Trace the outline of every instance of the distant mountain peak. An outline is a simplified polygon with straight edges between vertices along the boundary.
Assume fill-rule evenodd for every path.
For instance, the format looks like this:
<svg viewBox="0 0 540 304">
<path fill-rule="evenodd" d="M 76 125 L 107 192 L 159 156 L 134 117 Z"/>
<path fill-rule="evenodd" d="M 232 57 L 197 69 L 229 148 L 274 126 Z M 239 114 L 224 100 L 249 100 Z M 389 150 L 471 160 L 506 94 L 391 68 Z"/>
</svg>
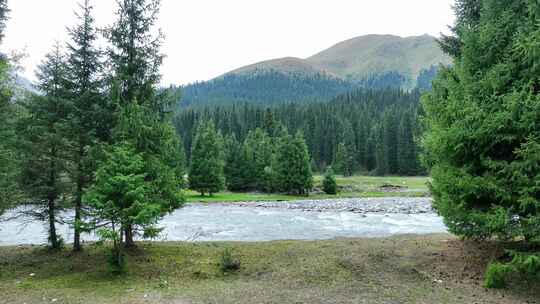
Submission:
<svg viewBox="0 0 540 304">
<path fill-rule="evenodd" d="M 236 69 L 210 81 L 185 86 L 183 92 L 183 106 L 240 102 L 269 104 L 283 102 L 327 101 L 337 95 L 345 93 L 355 88 L 365 88 L 378 89 L 392 87 L 398 87 L 406 89 L 420 88 L 425 89 L 431 87 L 431 81 L 436 74 L 438 64 L 450 65 L 452 60 L 441 51 L 434 37 L 427 35 L 406 37 L 373 34 L 353 38 L 340 42 L 308 58 L 286 57 L 262 61 Z"/>
<path fill-rule="evenodd" d="M 324 74 L 346 80 L 357 81 L 375 75 L 396 72 L 409 79 L 412 86 L 420 73 L 434 65 L 451 63 L 451 59 L 440 50 L 436 42 L 436 38 L 426 34 L 418 36 L 403 37 L 392 35 L 371 34 L 356 37 L 340 42 L 312 56 L 305 59 L 294 57 L 287 57 L 268 60 L 259 62 L 236 69 L 226 74 L 246 74 L 270 70 L 277 71 L 287 74 L 293 74 L 302 73 L 307 75 Z"/>
</svg>

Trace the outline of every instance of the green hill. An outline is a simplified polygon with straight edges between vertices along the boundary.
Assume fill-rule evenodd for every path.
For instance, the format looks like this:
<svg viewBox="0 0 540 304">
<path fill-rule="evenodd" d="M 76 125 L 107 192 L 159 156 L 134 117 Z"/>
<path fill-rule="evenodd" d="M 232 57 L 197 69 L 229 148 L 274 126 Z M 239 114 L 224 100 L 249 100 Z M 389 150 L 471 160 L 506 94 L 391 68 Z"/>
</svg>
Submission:
<svg viewBox="0 0 540 304">
<path fill-rule="evenodd" d="M 434 38 L 427 35 L 403 38 L 390 35 L 369 35 L 355 38 L 339 43 L 307 59 L 305 61 L 322 70 L 345 79 L 356 81 L 361 80 L 372 75 L 379 75 L 391 72 L 396 72 L 415 82 L 420 73 L 434 65 L 451 63 L 451 59 L 441 51 Z"/>
<path fill-rule="evenodd" d="M 326 100 L 355 88 L 368 88 L 377 89 L 389 87 L 397 87 L 408 89 L 429 87 L 431 82 L 437 71 L 436 67 L 441 63 L 446 65 L 451 63 L 451 59 L 441 51 L 434 37 L 427 35 L 403 38 L 391 35 L 367 35 L 343 41 L 323 51 L 305 59 L 290 57 L 268 60 L 241 67 L 207 82 L 196 83 L 183 87 L 182 106 L 239 102 L 270 104 L 281 102 L 298 102 Z"/>
<path fill-rule="evenodd" d="M 248 65 L 232 71 L 226 74 L 247 74 L 269 70 L 278 71 L 286 74 L 301 73 L 308 75 L 323 74 L 355 82 L 360 82 L 368 78 L 393 73 L 398 73 L 407 79 L 404 87 L 415 87 L 417 78 L 421 72 L 439 64 L 450 64 L 452 60 L 440 50 L 434 37 L 427 35 L 402 38 L 398 36 L 388 35 L 367 35 L 350 39 L 339 43 L 325 50 L 306 59 L 291 57 L 270 60 Z"/>
</svg>

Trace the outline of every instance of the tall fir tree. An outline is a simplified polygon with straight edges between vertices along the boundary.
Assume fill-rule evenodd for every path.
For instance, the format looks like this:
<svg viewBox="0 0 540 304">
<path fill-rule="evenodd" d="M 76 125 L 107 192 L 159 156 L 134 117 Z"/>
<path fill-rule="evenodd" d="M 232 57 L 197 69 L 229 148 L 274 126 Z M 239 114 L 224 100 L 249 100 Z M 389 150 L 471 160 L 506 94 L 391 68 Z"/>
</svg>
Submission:
<svg viewBox="0 0 540 304">
<path fill-rule="evenodd" d="M 335 158 L 333 163 L 333 167 L 336 168 L 337 172 L 345 176 L 352 176 L 354 169 L 354 156 L 345 143 L 340 143 L 337 148 L 335 154 Z"/>
<path fill-rule="evenodd" d="M 216 131 L 213 122 L 204 122 L 199 125 L 194 143 L 191 161 L 191 165 L 188 176 L 190 188 L 199 192 L 204 196 L 206 194 L 212 195 L 222 190 L 225 185 L 222 140 Z"/>
<path fill-rule="evenodd" d="M 249 176 L 252 171 L 251 167 L 252 163 L 248 161 L 245 147 L 241 144 L 232 136 L 230 136 L 225 139 L 225 163 L 224 172 L 226 181 L 227 189 L 231 191 L 242 191 L 250 189 L 251 185 L 251 181 L 249 180 Z"/>
<path fill-rule="evenodd" d="M 23 170 L 20 182 L 21 188 L 25 190 L 25 196 L 36 206 L 25 212 L 37 219 L 47 221 L 48 225 L 50 247 L 57 249 L 62 245 L 56 230 L 56 224 L 59 220 L 59 202 L 64 199 L 69 190 L 70 185 L 66 182 L 67 158 L 66 152 L 70 144 L 66 136 L 68 127 L 67 120 L 70 105 L 67 99 L 66 80 L 67 72 L 66 59 L 58 43 L 52 52 L 48 54 L 38 70 L 39 88 L 43 95 L 35 95 L 25 104 L 28 115 L 19 121 L 21 145 L 20 150 L 23 155 Z"/>
<path fill-rule="evenodd" d="M 421 172 L 418 155 L 419 155 L 416 142 L 414 136 L 414 127 L 413 122 L 412 113 L 409 112 L 404 114 L 401 120 L 399 128 L 398 145 L 398 160 L 399 174 L 401 175 L 410 176 L 419 174 Z"/>
<path fill-rule="evenodd" d="M 95 163 L 90 154 L 90 150 L 98 141 L 99 129 L 103 127 L 100 123 L 104 123 L 102 119 L 104 99 L 101 89 L 103 83 L 100 78 L 101 66 L 100 58 L 101 53 L 96 47 L 98 37 L 94 19 L 92 15 L 92 7 L 89 0 L 85 0 L 80 6 L 80 13 L 76 14 L 79 24 L 68 30 L 72 41 L 68 45 L 68 64 L 69 80 L 68 84 L 71 106 L 68 122 L 69 126 L 69 137 L 72 143 L 72 149 L 70 149 L 70 158 L 73 163 L 70 171 L 70 175 L 75 184 L 74 203 L 74 232 L 73 247 L 74 251 L 81 251 L 81 242 L 80 238 L 83 212 L 82 197 L 85 190 L 92 180 L 92 176 L 95 170 Z"/>
<path fill-rule="evenodd" d="M 302 134 L 299 131 L 295 136 L 287 135 L 281 138 L 279 146 L 275 157 L 274 172 L 276 178 L 279 191 L 293 194 L 308 195 L 313 186 L 313 178 L 311 169 L 310 158 L 305 141 Z"/>
<path fill-rule="evenodd" d="M 0 120 L 2 123 L 0 125 L 0 215 L 16 201 L 19 193 L 16 181 L 20 172 L 20 167 L 18 154 L 16 151 L 16 120 L 17 114 L 16 107 L 13 103 L 13 91 L 10 73 L 11 65 L 6 55 L 0 54 Z M 7 0 L 0 0 L 0 47 L 2 42 L 9 11 L 7 4 Z"/>
<path fill-rule="evenodd" d="M 385 147 L 385 154 L 387 167 L 384 174 L 397 174 L 399 169 L 398 158 L 398 125 L 397 116 L 394 109 L 390 111 L 385 113 L 382 120 L 383 126 L 383 143 Z"/>
<path fill-rule="evenodd" d="M 424 97 L 425 120 L 428 129 L 423 140 L 425 150 L 424 161 L 429 166 L 432 177 L 431 190 L 434 196 L 434 206 L 443 217 L 451 232 L 466 238 L 481 238 L 498 237 L 504 239 L 520 238 L 529 241 L 540 241 L 540 169 L 539 165 L 540 145 L 540 68 L 538 61 L 540 3 L 536 1 L 487 1 L 458 0 L 455 7 L 458 16 L 453 36 L 443 38 L 442 45 L 444 50 L 454 57 L 453 67 L 443 68 L 433 86 L 433 91 Z"/>
<path fill-rule="evenodd" d="M 253 131 L 249 132 L 244 143 L 244 148 L 246 153 L 247 161 L 250 164 L 248 174 L 249 183 L 251 188 L 261 191 L 270 191 L 272 187 L 272 178 L 267 170 L 272 164 L 272 156 L 273 152 L 272 145 L 272 138 L 270 138 L 266 132 L 258 128 Z M 277 134 L 277 129 L 275 129 L 273 133 Z"/>
<path fill-rule="evenodd" d="M 109 84 L 112 99 L 116 106 L 116 122 L 113 133 L 113 143 L 129 142 L 138 154 L 142 155 L 145 161 L 146 181 L 152 189 L 163 189 L 153 197 L 161 204 L 160 217 L 182 205 L 181 187 L 183 178 L 181 165 L 182 159 L 179 140 L 170 122 L 170 111 L 173 100 L 166 90 L 157 92 L 156 88 L 161 77 L 159 70 L 164 56 L 159 52 L 163 37 L 160 32 L 156 35 L 152 34 L 160 7 L 160 0 L 118 0 L 117 20 L 106 32 L 111 46 L 107 52 L 112 72 Z M 134 236 L 138 233 L 145 235 L 144 224 L 127 222 L 123 228 L 125 236 L 125 246 L 134 246 Z"/>
</svg>

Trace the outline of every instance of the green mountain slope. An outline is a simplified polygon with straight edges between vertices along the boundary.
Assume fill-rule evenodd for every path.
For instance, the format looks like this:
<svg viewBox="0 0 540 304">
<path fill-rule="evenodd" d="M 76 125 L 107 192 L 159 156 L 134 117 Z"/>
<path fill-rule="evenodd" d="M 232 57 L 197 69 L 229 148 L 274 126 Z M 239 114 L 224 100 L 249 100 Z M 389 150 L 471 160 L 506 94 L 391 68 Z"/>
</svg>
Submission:
<svg viewBox="0 0 540 304">
<path fill-rule="evenodd" d="M 451 59 L 441 51 L 434 38 L 427 35 L 403 38 L 390 35 L 368 35 L 351 39 L 337 44 L 307 59 L 308 63 L 330 73 L 349 80 L 360 80 L 371 75 L 383 74 L 391 72 L 396 72 L 415 81 L 422 70 L 428 69 L 434 65 L 451 63 Z"/>
<path fill-rule="evenodd" d="M 408 37 L 404 38 L 391 35 L 366 35 L 344 41 L 306 59 L 290 57 L 270 60 L 248 65 L 232 71 L 227 74 L 247 74 L 269 70 L 278 71 L 286 74 L 295 73 L 302 73 L 308 75 L 322 74 L 356 82 L 362 81 L 369 77 L 378 76 L 390 73 L 398 73 L 407 79 L 404 87 L 415 87 L 417 78 L 421 72 L 439 64 L 451 64 L 451 59 L 442 52 L 436 42 L 435 38 L 428 35 Z"/>
<path fill-rule="evenodd" d="M 272 104 L 282 102 L 324 101 L 355 88 L 363 88 L 378 89 L 390 87 L 400 87 L 405 89 L 422 88 L 429 88 L 431 81 L 437 72 L 436 66 L 440 64 L 450 64 L 452 60 L 440 50 L 435 38 L 428 35 L 404 38 L 390 35 L 367 35 L 344 41 L 306 59 L 288 57 L 259 62 L 236 69 L 210 81 L 196 83 L 183 87 L 182 106 L 194 106 L 208 104 L 222 104 L 240 102 L 263 104 Z"/>
</svg>

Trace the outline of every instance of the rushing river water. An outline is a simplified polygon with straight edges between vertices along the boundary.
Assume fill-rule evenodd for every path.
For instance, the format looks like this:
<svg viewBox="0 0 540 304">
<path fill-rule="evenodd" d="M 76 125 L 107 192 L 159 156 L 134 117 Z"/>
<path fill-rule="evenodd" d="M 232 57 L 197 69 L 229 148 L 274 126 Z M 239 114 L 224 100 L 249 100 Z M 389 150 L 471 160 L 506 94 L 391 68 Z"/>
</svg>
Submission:
<svg viewBox="0 0 540 304">
<path fill-rule="evenodd" d="M 265 208 L 254 206 L 246 206 L 215 204 L 204 205 L 194 204 L 178 210 L 166 217 L 160 222 L 160 226 L 165 228 L 161 240 L 174 241 L 263 241 L 292 239 L 297 240 L 305 240 L 328 239 L 340 237 L 382 237 L 400 234 L 425 234 L 446 232 L 446 228 L 440 217 L 433 213 L 408 214 L 398 213 L 357 213 L 345 211 L 309 211 L 286 208 Z M 39 244 L 46 243 L 46 227 L 45 223 L 30 221 L 26 217 L 0 222 L 0 245 Z M 67 243 L 72 240 L 72 229 L 67 225 L 58 225 L 57 229 Z M 88 242 L 96 239 L 95 235 L 87 234 L 82 237 Z M 14 212 L 6 214 L 7 218 Z"/>
</svg>

